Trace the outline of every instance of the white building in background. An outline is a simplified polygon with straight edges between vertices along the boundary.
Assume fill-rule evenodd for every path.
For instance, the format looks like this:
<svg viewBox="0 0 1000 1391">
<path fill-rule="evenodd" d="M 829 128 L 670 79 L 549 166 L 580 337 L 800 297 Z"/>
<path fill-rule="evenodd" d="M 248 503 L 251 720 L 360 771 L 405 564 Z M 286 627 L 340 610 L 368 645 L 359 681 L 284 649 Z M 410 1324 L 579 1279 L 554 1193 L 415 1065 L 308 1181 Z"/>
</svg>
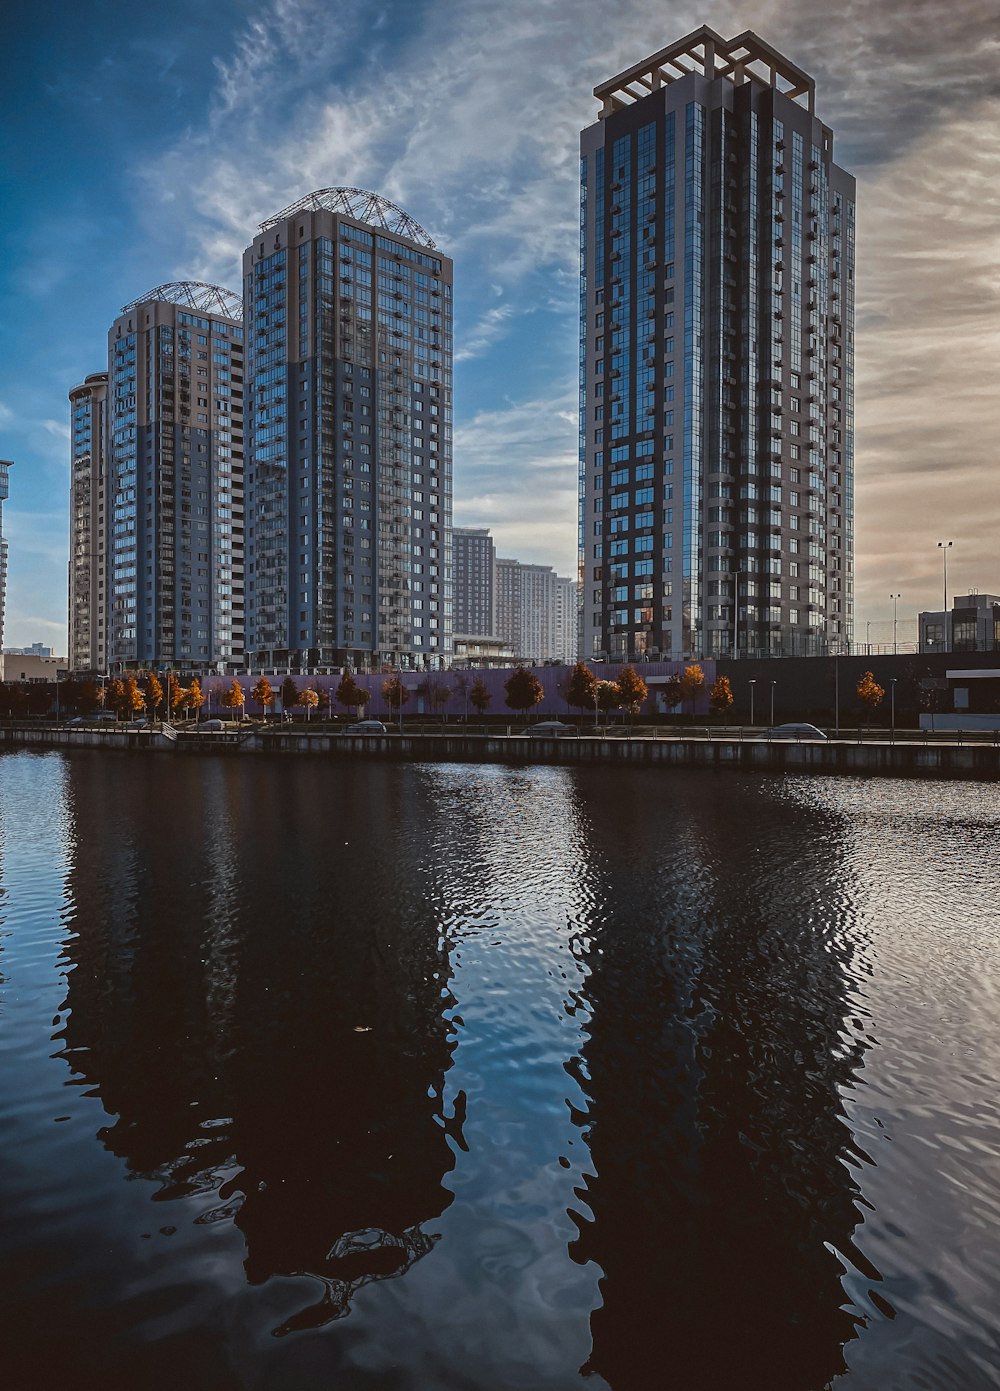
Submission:
<svg viewBox="0 0 1000 1391">
<path fill-rule="evenodd" d="M 496 627 L 498 635 L 507 642 L 519 660 L 534 663 L 575 661 L 577 648 L 576 599 L 577 588 L 574 581 L 560 577 L 548 566 L 523 563 L 513 559 L 498 558 L 496 562 Z"/>
</svg>

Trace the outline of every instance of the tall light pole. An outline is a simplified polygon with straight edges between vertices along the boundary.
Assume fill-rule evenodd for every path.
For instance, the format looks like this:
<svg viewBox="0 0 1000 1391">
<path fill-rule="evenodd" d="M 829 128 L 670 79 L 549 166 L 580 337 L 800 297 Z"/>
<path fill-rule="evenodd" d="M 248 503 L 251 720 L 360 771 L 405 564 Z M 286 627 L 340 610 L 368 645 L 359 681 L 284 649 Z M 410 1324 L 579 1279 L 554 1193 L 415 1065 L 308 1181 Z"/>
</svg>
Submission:
<svg viewBox="0 0 1000 1391">
<path fill-rule="evenodd" d="M 750 701 L 750 722 L 751 728 L 754 724 L 754 699 L 756 679 L 749 679 Z"/>
<path fill-rule="evenodd" d="M 770 680 L 770 724 L 773 729 L 774 723 L 774 700 L 776 680 Z"/>
<path fill-rule="evenodd" d="M 866 620 L 866 655 L 870 657 L 871 653 L 870 634 L 871 620 Z"/>
<path fill-rule="evenodd" d="M 895 730 L 895 688 L 897 678 L 890 678 L 891 710 L 891 740 L 894 744 Z"/>
<path fill-rule="evenodd" d="M 889 596 L 893 602 L 893 654 L 896 655 L 897 651 L 897 600 L 902 597 L 900 593 L 893 593 Z"/>
<path fill-rule="evenodd" d="M 950 541 L 941 541 L 937 543 L 939 549 L 942 549 L 943 567 L 943 650 L 948 650 L 947 640 L 948 634 L 948 604 L 947 567 L 947 551 L 954 543 Z"/>
</svg>

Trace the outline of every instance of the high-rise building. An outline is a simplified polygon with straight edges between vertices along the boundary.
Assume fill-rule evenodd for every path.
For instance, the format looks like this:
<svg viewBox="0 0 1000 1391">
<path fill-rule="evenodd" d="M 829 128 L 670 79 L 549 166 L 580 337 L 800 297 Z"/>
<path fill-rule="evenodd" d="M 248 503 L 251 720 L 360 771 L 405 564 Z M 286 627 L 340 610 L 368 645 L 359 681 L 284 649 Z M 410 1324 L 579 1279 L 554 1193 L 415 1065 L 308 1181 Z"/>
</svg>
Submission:
<svg viewBox="0 0 1000 1391">
<path fill-rule="evenodd" d="M 150 665 L 225 669 L 241 661 L 243 646 L 243 333 L 241 300 L 229 290 L 194 282 L 163 285 L 124 308 L 109 332 L 106 453 L 107 577 L 106 643 L 109 668 Z"/>
<path fill-rule="evenodd" d="M 576 661 L 576 584 L 571 580 L 558 577 L 552 567 L 521 562 L 514 559 L 498 558 L 496 562 L 496 634 L 510 646 L 517 659 L 535 663 Z"/>
<path fill-rule="evenodd" d="M 71 671 L 104 673 L 107 669 L 106 625 L 107 541 L 106 479 L 105 455 L 106 435 L 107 372 L 93 373 L 69 393 L 71 409 L 71 447 L 68 665 Z"/>
<path fill-rule="evenodd" d="M 337 187 L 316 191 L 263 223 L 243 259 L 248 369 L 248 650 L 254 665 L 296 670 L 389 663 L 402 667 L 445 665 L 451 652 L 452 360 L 452 263 L 409 215 L 375 193 Z"/>
<path fill-rule="evenodd" d="M 594 89 L 602 111 L 581 136 L 580 565 L 583 655 L 709 657 L 735 651 L 769 654 L 839 652 L 852 640 L 855 183 L 833 160 L 833 134 L 816 116 L 814 80 L 749 30 L 730 41 L 703 27 Z"/>
<path fill-rule="evenodd" d="M 8 544 L 3 532 L 2 505 L 9 495 L 9 469 L 14 465 L 8 460 L 0 460 L 0 679 L 3 679 L 4 667 L 2 652 L 5 614 L 8 556 Z"/>
<path fill-rule="evenodd" d="M 575 580 L 557 576 L 554 590 L 553 660 L 564 663 L 575 663 L 578 657 L 579 611 L 579 586 Z"/>
<path fill-rule="evenodd" d="M 453 630 L 457 634 L 485 636 L 496 632 L 496 548 L 488 529 L 462 528 L 454 527 L 452 533 L 454 604 Z"/>
</svg>

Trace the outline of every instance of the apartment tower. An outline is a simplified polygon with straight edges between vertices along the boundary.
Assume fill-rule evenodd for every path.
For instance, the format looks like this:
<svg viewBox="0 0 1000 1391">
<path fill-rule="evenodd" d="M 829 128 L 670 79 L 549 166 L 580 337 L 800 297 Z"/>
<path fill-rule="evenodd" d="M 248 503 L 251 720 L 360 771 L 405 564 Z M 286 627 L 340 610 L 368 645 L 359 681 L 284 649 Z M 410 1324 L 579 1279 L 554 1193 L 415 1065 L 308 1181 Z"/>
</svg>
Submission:
<svg viewBox="0 0 1000 1391">
<path fill-rule="evenodd" d="M 254 666 L 297 671 L 379 665 L 429 668 L 446 664 L 451 652 L 452 363 L 452 263 L 409 215 L 374 192 L 334 187 L 314 192 L 263 223 L 243 261 L 248 373 L 248 652 Z"/>
<path fill-rule="evenodd" d="M 69 393 L 71 412 L 71 447 L 68 665 L 72 672 L 103 673 L 107 671 L 106 622 L 106 560 L 107 528 L 105 446 L 108 373 L 93 373 Z"/>
<path fill-rule="evenodd" d="M 454 632 L 465 635 L 493 635 L 496 631 L 496 551 L 493 539 L 487 528 L 456 528 L 452 532 L 454 603 Z"/>
<path fill-rule="evenodd" d="M 106 622 L 107 663 L 110 669 L 153 666 L 225 670 L 241 663 L 243 646 L 243 333 L 241 300 L 229 290 L 195 282 L 165 284 L 124 308 L 109 332 L 106 452 L 107 535 Z"/>
<path fill-rule="evenodd" d="M 855 183 L 833 160 L 833 133 L 816 117 L 814 80 L 749 30 L 728 41 L 705 26 L 594 89 L 601 114 L 581 135 L 580 565 L 583 655 L 627 659 L 839 652 L 851 641 L 853 600 L 853 388 Z"/>
<path fill-rule="evenodd" d="M 2 514 L 4 501 L 9 497 L 9 470 L 13 465 L 12 461 L 0 459 L 0 680 L 4 677 L 3 646 L 8 560 L 8 545 L 3 530 Z"/>
</svg>

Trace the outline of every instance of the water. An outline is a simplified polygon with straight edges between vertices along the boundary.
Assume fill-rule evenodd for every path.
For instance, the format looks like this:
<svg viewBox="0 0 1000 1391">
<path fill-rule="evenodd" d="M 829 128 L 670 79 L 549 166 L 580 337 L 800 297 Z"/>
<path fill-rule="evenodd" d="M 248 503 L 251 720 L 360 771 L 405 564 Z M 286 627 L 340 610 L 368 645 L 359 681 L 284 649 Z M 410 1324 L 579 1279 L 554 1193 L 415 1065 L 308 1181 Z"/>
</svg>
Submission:
<svg viewBox="0 0 1000 1391">
<path fill-rule="evenodd" d="M 0 1285 L 5 1386 L 81 1388 L 517 1388 L 765 1388 L 782 1391 L 1000 1386 L 1000 1040 L 1000 912 L 997 789 L 985 784 L 780 778 L 660 770 L 349 765 L 294 759 L 147 758 L 85 752 L 0 756 Z"/>
</svg>

